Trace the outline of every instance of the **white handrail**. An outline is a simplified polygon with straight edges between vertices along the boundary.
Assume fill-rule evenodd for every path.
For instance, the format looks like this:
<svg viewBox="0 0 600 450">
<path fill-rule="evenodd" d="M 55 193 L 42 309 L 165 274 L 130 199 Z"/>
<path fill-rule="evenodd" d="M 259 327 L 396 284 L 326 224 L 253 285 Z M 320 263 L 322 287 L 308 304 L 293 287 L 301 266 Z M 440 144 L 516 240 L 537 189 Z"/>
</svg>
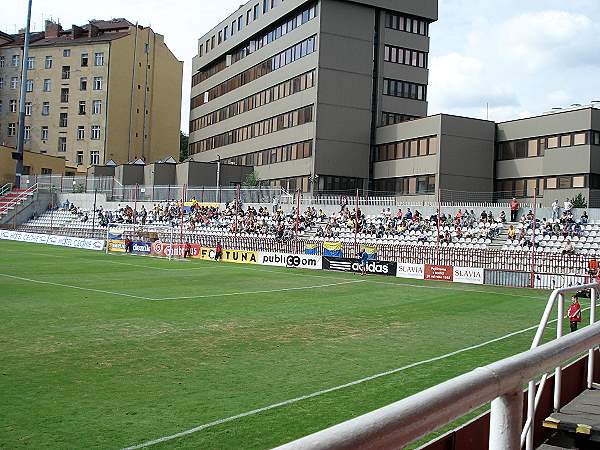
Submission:
<svg viewBox="0 0 600 450">
<path fill-rule="evenodd" d="M 13 186 L 13 184 L 11 183 L 7 183 L 1 187 L 0 190 L 0 196 L 3 196 L 12 190 Z"/>
<path fill-rule="evenodd" d="M 564 294 L 570 292 L 577 292 L 583 290 L 590 289 L 590 324 L 595 324 L 596 291 L 600 286 L 597 282 L 582 285 L 578 285 L 555 289 L 550 296 L 530 348 L 533 349 L 539 346 L 554 306 L 558 301 L 557 310 L 557 339 L 561 338 L 563 334 Z M 536 393 L 536 385 L 534 380 L 529 380 L 527 399 L 528 397 L 527 418 L 521 434 L 521 447 L 526 443 L 526 450 L 533 450 L 534 443 L 533 428 L 531 427 L 535 414 L 548 374 L 544 374 L 539 384 L 537 396 Z M 561 388 L 561 366 L 555 367 L 555 376 L 553 405 L 556 412 L 560 408 Z M 588 377 L 587 382 L 588 388 L 592 388 L 592 381 L 594 362 L 593 350 L 590 350 L 588 358 Z"/>
<path fill-rule="evenodd" d="M 37 192 L 37 184 L 34 184 L 33 186 L 23 191 L 18 192 L 17 196 L 11 201 L 7 204 L 0 207 L 0 214 L 7 213 L 9 210 L 14 208 L 29 196 Z"/>
<path fill-rule="evenodd" d="M 522 422 L 522 387 L 524 383 L 553 368 L 558 366 L 576 355 L 600 345 L 600 323 L 596 323 L 577 332 L 516 355 L 474 370 L 387 406 L 284 445 L 276 448 L 280 450 L 364 450 L 401 448 L 492 400 L 491 411 L 489 446 L 490 450 L 516 450 L 520 448 L 519 436 Z"/>
</svg>

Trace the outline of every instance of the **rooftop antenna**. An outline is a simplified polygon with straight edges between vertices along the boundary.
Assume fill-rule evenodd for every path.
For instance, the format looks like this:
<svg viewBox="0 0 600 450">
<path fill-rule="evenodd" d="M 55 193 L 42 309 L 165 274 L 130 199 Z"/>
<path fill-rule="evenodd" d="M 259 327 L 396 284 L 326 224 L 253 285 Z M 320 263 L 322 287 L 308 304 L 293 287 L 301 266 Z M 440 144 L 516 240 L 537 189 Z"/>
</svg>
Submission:
<svg viewBox="0 0 600 450">
<path fill-rule="evenodd" d="M 486 102 L 486 120 L 489 120 L 489 102 Z"/>
</svg>

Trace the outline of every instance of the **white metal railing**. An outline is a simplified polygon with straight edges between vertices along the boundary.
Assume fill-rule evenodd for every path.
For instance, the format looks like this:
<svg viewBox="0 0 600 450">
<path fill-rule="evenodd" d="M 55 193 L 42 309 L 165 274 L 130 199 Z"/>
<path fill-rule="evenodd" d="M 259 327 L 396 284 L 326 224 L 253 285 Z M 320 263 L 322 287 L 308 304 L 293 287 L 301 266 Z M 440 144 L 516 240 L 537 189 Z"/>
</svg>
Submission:
<svg viewBox="0 0 600 450">
<path fill-rule="evenodd" d="M 7 183 L 1 187 L 0 190 L 0 197 L 3 196 L 12 191 L 13 185 L 12 183 Z"/>
<path fill-rule="evenodd" d="M 586 350 L 592 352 L 600 343 L 600 323 L 592 323 L 590 326 L 542 345 L 536 346 L 527 351 L 474 370 L 392 404 L 279 447 L 278 450 L 331 450 L 392 449 L 401 448 L 463 416 L 473 410 L 491 401 L 489 450 L 516 450 L 521 448 L 521 436 L 523 413 L 523 385 L 541 374 L 553 369 L 560 373 L 560 365 Z M 588 387 L 591 383 L 593 372 L 593 358 L 588 360 Z M 552 307 L 546 309 L 542 321 L 547 323 Z M 553 291 L 552 297 L 562 296 L 566 290 Z M 597 288 L 598 283 L 578 287 L 579 289 L 588 287 Z M 555 385 L 560 385 L 560 376 L 555 381 Z M 562 325 L 557 325 L 557 329 L 562 329 Z M 558 323 L 562 323 L 562 314 Z"/>
<path fill-rule="evenodd" d="M 5 204 L 0 206 L 0 215 L 7 214 L 10 210 L 14 209 L 25 200 L 36 193 L 38 188 L 37 184 L 30 187 L 23 191 L 19 191 L 14 198 L 13 198 Z"/>
<path fill-rule="evenodd" d="M 589 284 L 560 288 L 553 291 L 548 301 L 532 343 L 530 348 L 533 349 L 539 346 L 553 309 L 555 304 L 557 305 L 556 335 L 556 339 L 560 339 L 563 335 L 563 323 L 565 302 L 564 297 L 566 293 L 590 289 L 590 324 L 595 324 L 596 293 L 600 285 L 595 282 Z M 527 399 L 528 397 L 527 414 L 527 419 L 522 431 L 521 438 L 521 445 L 526 444 L 526 450 L 533 450 L 533 428 L 531 425 L 535 416 L 535 412 L 539 403 L 548 375 L 548 373 L 544 373 L 541 379 L 536 393 L 536 385 L 535 380 L 529 380 Z M 553 403 L 554 408 L 557 412 L 560 408 L 561 388 L 561 366 L 554 368 L 555 374 L 554 392 Z M 594 362 L 593 350 L 589 350 L 588 363 L 588 373 L 587 384 L 588 388 L 592 388 L 592 381 Z"/>
</svg>

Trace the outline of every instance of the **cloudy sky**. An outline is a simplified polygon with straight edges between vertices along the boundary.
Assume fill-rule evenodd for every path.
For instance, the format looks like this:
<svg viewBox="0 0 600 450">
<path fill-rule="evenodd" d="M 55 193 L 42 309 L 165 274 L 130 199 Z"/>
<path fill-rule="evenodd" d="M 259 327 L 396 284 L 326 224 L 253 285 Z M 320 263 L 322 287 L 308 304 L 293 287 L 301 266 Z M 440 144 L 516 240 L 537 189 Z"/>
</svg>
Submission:
<svg viewBox="0 0 600 450">
<path fill-rule="evenodd" d="M 440 19 L 431 28 L 430 81 L 429 100 L 431 114 L 442 112 L 485 118 L 489 107 L 489 119 L 502 120 L 540 113 L 554 107 L 589 103 L 600 98 L 600 0 L 440 0 Z M 191 60 L 197 48 L 196 39 L 238 7 L 245 0 L 201 0 L 197 2 L 186 0 L 169 0 L 167 9 L 164 2 L 156 0 L 104 0 L 99 7 L 84 8 L 76 0 L 33 0 L 32 26 L 37 30 L 41 29 L 45 18 L 59 19 L 66 29 L 72 24 L 84 24 L 90 19 L 125 17 L 131 21 L 150 26 L 157 32 L 165 35 L 166 43 L 179 59 L 185 61 L 183 89 L 182 130 L 187 131 Z M 21 9 L 15 7 L 16 1 L 3 8 L 0 17 L 0 30 L 11 33 L 24 25 L 26 18 L 26 0 L 20 0 Z"/>
</svg>

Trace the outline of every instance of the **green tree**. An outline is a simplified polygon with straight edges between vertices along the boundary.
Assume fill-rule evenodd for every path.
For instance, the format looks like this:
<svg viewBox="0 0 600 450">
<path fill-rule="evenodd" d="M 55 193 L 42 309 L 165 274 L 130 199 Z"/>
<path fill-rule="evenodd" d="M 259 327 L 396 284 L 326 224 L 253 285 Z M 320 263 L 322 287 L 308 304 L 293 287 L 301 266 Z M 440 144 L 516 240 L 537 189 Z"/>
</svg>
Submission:
<svg viewBox="0 0 600 450">
<path fill-rule="evenodd" d="M 256 187 L 260 184 L 260 180 L 256 172 L 254 171 L 247 175 L 243 182 L 243 185 L 246 186 L 252 187 Z"/>
<path fill-rule="evenodd" d="M 587 208 L 587 202 L 585 198 L 583 197 L 581 193 L 580 193 L 573 199 L 572 203 L 574 208 Z"/>
<path fill-rule="evenodd" d="M 187 159 L 189 154 L 188 152 L 189 136 L 180 131 L 180 150 L 179 161 L 182 162 L 186 159 Z"/>
</svg>

